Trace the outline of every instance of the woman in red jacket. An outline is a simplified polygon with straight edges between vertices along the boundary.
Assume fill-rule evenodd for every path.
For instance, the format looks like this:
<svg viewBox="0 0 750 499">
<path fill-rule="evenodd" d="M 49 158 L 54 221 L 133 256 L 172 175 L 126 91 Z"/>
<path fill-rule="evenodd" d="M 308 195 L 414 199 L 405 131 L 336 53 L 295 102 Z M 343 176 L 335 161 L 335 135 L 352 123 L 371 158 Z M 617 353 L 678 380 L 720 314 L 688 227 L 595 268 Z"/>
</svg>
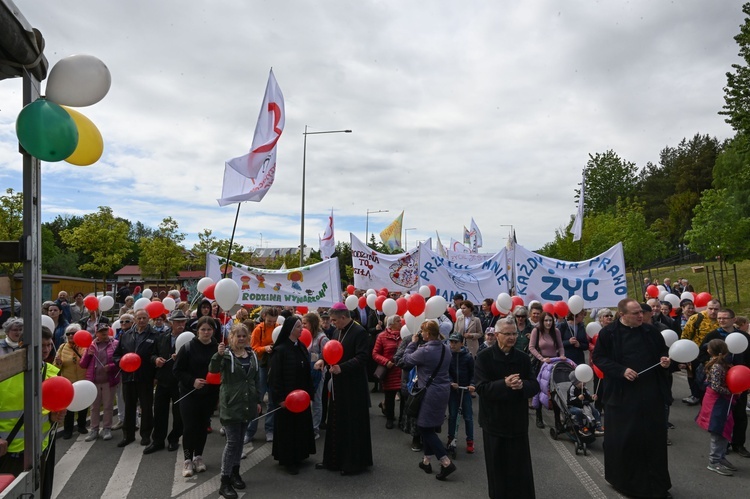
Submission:
<svg viewBox="0 0 750 499">
<path fill-rule="evenodd" d="M 401 388 L 401 369 L 395 368 L 395 364 L 392 359 L 396 352 L 401 341 L 400 331 L 401 329 L 401 319 L 397 314 L 386 318 L 386 329 L 378 335 L 372 352 L 372 356 L 377 365 L 385 367 L 385 372 L 380 379 L 382 383 L 385 396 L 385 404 L 384 411 L 387 419 L 386 428 L 391 430 L 394 426 L 395 416 L 395 397 Z"/>
</svg>

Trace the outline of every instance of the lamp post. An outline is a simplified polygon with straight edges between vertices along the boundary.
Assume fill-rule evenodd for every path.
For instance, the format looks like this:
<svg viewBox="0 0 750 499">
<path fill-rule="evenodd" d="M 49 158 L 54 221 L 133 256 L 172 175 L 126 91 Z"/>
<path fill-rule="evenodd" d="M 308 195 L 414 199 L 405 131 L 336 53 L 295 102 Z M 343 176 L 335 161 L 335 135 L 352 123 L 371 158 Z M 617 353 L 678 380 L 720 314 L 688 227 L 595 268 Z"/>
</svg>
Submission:
<svg viewBox="0 0 750 499">
<path fill-rule="evenodd" d="M 371 210 L 367 209 L 366 224 L 366 231 L 365 244 L 367 247 L 369 235 L 369 214 L 378 213 L 389 212 L 389 210 Z"/>
<path fill-rule="evenodd" d="M 320 134 L 343 133 L 352 133 L 352 130 L 340 130 L 322 131 L 308 132 L 308 125 L 306 125 L 303 134 L 304 138 L 303 145 L 303 161 L 302 184 L 301 209 L 301 225 L 300 248 L 299 250 L 300 254 L 300 267 L 303 267 L 304 255 L 304 227 L 305 205 L 305 185 L 306 163 L 306 143 L 308 135 Z"/>
<path fill-rule="evenodd" d="M 408 240 L 407 235 L 408 237 L 408 231 L 415 230 L 417 230 L 417 228 L 406 228 L 408 229 L 404 229 L 404 251 L 408 251 Z"/>
</svg>

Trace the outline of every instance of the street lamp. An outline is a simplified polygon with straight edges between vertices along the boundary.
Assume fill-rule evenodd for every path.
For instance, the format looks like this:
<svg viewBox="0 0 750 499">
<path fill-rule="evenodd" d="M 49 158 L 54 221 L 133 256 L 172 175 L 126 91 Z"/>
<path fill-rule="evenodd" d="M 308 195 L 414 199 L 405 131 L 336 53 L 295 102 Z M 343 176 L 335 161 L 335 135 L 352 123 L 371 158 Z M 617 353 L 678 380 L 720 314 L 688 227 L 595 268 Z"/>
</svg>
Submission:
<svg viewBox="0 0 750 499">
<path fill-rule="evenodd" d="M 365 245 L 369 244 L 368 243 L 369 233 L 369 214 L 376 213 L 390 212 L 388 211 L 390 210 L 371 210 L 367 209 L 366 224 L 366 230 Z"/>
<path fill-rule="evenodd" d="M 408 231 L 415 230 L 417 230 L 417 228 L 406 228 L 408 229 L 404 229 L 404 251 L 408 251 L 408 241 L 407 234 L 408 236 Z"/>
<path fill-rule="evenodd" d="M 301 225 L 300 250 L 299 248 L 300 256 L 300 267 L 303 267 L 304 255 L 304 226 L 305 204 L 305 184 L 306 162 L 306 147 L 307 135 L 320 134 L 343 133 L 352 133 L 352 130 L 340 130 L 322 131 L 308 132 L 308 125 L 306 125 L 303 134 L 304 138 L 303 145 L 303 162 L 301 208 Z"/>
</svg>

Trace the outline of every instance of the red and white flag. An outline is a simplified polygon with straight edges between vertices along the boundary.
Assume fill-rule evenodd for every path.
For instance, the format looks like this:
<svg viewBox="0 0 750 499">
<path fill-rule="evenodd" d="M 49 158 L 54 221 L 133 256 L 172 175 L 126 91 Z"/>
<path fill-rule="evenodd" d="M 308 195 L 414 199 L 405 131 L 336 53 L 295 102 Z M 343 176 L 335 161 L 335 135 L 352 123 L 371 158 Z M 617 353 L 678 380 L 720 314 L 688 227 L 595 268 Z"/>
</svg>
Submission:
<svg viewBox="0 0 750 499">
<path fill-rule="evenodd" d="M 322 238 L 319 237 L 321 257 L 325 260 L 331 258 L 335 250 L 334 226 L 333 215 L 333 208 L 329 219 L 328 225 Z"/>
</svg>

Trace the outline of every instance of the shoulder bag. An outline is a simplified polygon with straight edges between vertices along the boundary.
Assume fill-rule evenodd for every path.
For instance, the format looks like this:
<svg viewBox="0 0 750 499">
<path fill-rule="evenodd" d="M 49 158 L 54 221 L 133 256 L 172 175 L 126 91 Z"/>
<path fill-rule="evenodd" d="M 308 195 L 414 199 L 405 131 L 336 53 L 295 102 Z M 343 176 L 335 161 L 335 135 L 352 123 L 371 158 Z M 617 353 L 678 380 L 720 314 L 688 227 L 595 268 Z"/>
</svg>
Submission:
<svg viewBox="0 0 750 499">
<path fill-rule="evenodd" d="M 440 368 L 442 365 L 445 355 L 445 347 L 441 342 L 441 354 L 440 361 L 435 370 L 431 375 L 423 388 L 414 390 L 411 391 L 405 403 L 404 409 L 407 416 L 415 418 L 419 416 L 420 409 L 428 388 L 431 384 Z"/>
</svg>

